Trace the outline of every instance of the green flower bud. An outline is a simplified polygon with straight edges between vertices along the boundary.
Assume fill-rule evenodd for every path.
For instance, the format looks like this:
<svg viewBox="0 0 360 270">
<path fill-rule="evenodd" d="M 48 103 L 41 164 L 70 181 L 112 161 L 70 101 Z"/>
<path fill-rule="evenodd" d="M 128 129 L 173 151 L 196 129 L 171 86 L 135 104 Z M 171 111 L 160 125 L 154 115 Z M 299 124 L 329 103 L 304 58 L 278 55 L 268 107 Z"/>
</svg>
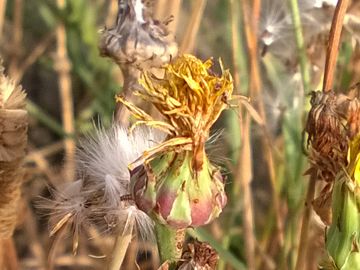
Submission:
<svg viewBox="0 0 360 270">
<path fill-rule="evenodd" d="M 224 182 L 219 169 L 212 165 L 204 153 L 204 162 L 201 170 L 194 171 L 192 163 L 193 159 L 193 152 L 189 151 L 181 151 L 179 154 L 173 151 L 156 158 L 140 168 L 135 169 L 136 173 L 134 189 L 134 195 L 136 203 L 140 209 L 154 216 L 159 222 L 177 229 L 186 228 L 190 226 L 196 227 L 207 224 L 219 215 L 226 204 L 227 198 L 224 189 Z"/>
</svg>

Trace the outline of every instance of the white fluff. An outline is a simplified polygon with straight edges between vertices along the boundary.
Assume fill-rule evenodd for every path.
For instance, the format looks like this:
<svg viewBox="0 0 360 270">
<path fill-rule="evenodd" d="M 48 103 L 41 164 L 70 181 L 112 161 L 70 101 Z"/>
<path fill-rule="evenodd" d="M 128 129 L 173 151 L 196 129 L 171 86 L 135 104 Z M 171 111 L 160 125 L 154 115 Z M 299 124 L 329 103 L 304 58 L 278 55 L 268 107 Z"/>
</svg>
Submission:
<svg viewBox="0 0 360 270">
<path fill-rule="evenodd" d="M 141 238 L 145 240 L 153 240 L 153 222 L 145 213 L 138 209 L 132 200 L 126 200 L 123 196 L 131 194 L 130 186 L 130 174 L 128 169 L 128 165 L 140 157 L 145 150 L 161 142 L 164 138 L 164 134 L 148 127 L 144 126 L 137 127 L 132 133 L 128 134 L 128 130 L 117 125 L 107 130 L 100 128 L 92 136 L 88 136 L 80 142 L 80 147 L 77 154 L 78 167 L 78 171 L 82 178 L 76 182 L 68 184 L 62 191 L 54 191 L 53 200 L 46 200 L 46 206 L 41 208 L 51 209 L 51 213 L 53 232 L 57 225 L 70 216 L 67 223 L 71 223 L 74 234 L 77 234 L 81 226 L 91 224 L 101 227 L 105 227 L 107 231 L 116 228 L 120 230 L 124 230 L 132 224 L 136 226 L 138 232 Z"/>
</svg>

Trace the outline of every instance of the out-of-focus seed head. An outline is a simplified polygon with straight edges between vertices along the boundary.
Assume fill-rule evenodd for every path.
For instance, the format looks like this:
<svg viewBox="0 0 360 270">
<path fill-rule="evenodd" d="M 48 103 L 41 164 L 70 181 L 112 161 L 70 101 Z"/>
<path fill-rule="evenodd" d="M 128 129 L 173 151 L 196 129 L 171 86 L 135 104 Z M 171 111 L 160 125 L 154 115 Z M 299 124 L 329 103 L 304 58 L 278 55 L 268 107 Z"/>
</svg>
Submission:
<svg viewBox="0 0 360 270">
<path fill-rule="evenodd" d="M 153 220 L 136 206 L 131 191 L 132 185 L 127 165 L 133 161 L 147 149 L 163 141 L 163 136 L 160 132 L 147 127 L 139 127 L 129 134 L 127 129 L 116 125 L 108 130 L 102 129 L 97 130 L 95 134 L 81 141 L 81 147 L 78 151 L 77 160 L 78 160 L 79 180 L 53 191 L 53 199 L 42 199 L 38 204 L 38 208 L 44 209 L 50 215 L 51 229 L 51 235 L 55 234 L 66 226 L 71 228 L 74 238 L 74 253 L 78 245 L 79 233 L 84 226 L 94 226 L 105 232 L 112 232 L 126 229 L 130 226 L 136 226 L 139 234 L 145 240 L 153 240 Z"/>
<path fill-rule="evenodd" d="M 168 62 L 177 55 L 177 45 L 172 34 L 167 29 L 167 25 L 170 21 L 163 22 L 153 19 L 152 14 L 152 6 L 147 3 L 151 1 L 133 0 L 119 0 L 119 10 L 115 28 L 104 29 L 102 35 L 99 46 L 101 55 L 112 58 L 122 69 L 132 66 L 136 68 L 142 69 L 154 67 L 159 67 Z"/>
</svg>

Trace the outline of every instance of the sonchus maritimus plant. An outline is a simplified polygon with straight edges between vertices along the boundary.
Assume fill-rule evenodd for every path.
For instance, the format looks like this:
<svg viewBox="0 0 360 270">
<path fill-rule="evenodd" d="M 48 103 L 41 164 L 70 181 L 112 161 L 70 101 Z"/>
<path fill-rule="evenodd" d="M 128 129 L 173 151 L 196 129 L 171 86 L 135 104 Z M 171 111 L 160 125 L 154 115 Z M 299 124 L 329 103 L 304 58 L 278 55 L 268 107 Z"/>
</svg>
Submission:
<svg viewBox="0 0 360 270">
<path fill-rule="evenodd" d="M 207 224 L 218 217 L 226 203 L 227 199 L 224 189 L 224 181 L 219 168 L 210 162 L 205 150 L 205 143 L 209 137 L 210 129 L 223 110 L 229 106 L 228 102 L 232 99 L 233 85 L 232 78 L 229 72 L 221 67 L 222 74 L 218 76 L 211 69 L 214 63 L 211 59 L 204 62 L 191 55 L 182 55 L 175 59 L 173 63 L 166 65 L 163 78 L 158 78 L 147 72 L 142 73 L 140 83 L 143 87 L 143 91 L 139 91 L 134 94 L 153 104 L 165 118 L 159 122 L 121 96 L 116 97 L 117 101 L 123 103 L 138 120 L 135 125 L 144 124 L 159 128 L 167 133 L 167 137 L 163 142 L 148 150 L 136 161 L 129 165 L 134 182 L 133 193 L 137 206 L 154 218 L 159 251 L 162 261 L 167 261 L 171 264 L 180 258 L 184 236 L 184 230 L 189 227 L 195 227 Z"/>
</svg>

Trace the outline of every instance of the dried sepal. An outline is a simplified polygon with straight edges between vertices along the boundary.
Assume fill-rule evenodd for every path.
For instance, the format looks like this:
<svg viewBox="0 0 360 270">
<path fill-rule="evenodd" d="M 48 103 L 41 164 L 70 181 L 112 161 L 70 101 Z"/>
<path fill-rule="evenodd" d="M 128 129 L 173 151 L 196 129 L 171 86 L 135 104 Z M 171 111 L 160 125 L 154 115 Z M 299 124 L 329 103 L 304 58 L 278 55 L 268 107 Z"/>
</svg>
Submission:
<svg viewBox="0 0 360 270">
<path fill-rule="evenodd" d="M 178 270 L 215 270 L 219 259 L 219 256 L 214 248 L 212 248 L 209 244 L 205 242 L 201 242 L 196 239 L 189 243 L 188 243 L 182 254 L 182 255 L 177 267 Z"/>
</svg>

